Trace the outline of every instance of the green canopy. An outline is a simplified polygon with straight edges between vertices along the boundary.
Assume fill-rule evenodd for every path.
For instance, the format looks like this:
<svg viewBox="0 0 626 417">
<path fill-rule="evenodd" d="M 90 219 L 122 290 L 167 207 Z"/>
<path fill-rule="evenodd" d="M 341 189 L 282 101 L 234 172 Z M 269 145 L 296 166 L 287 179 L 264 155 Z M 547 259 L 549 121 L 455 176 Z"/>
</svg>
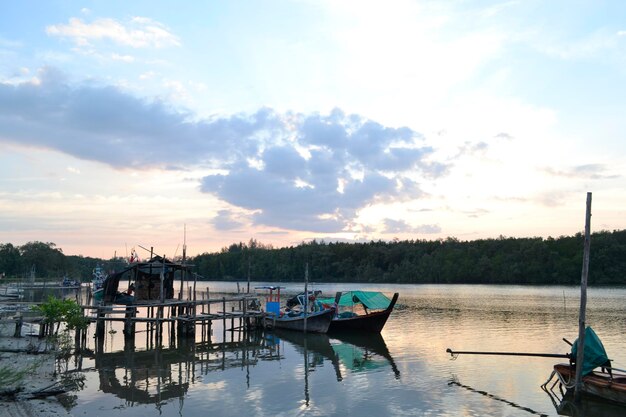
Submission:
<svg viewBox="0 0 626 417">
<path fill-rule="evenodd" d="M 363 304 L 368 309 L 374 310 L 385 309 L 391 304 L 391 300 L 382 293 L 380 292 L 356 291 L 343 292 L 339 301 L 339 307 L 352 307 L 358 304 Z M 318 298 L 322 303 L 331 304 L 335 302 L 335 298 Z"/>
<path fill-rule="evenodd" d="M 583 367 L 582 374 L 584 376 L 592 372 L 596 367 L 603 366 L 610 366 L 610 363 L 603 345 L 599 338 L 591 327 L 587 327 L 585 330 Z M 578 343 L 578 339 L 576 339 L 572 346 L 571 352 L 572 358 L 576 359 Z"/>
</svg>

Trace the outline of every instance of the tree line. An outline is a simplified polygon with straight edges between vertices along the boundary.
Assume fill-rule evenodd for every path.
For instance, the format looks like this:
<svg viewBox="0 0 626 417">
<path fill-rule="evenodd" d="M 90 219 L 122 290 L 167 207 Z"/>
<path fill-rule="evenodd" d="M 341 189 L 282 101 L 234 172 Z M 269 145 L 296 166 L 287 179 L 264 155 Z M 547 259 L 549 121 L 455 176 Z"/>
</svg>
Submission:
<svg viewBox="0 0 626 417">
<path fill-rule="evenodd" d="M 364 243 L 350 243 L 314 241 L 283 248 L 274 248 L 256 241 L 234 243 L 216 253 L 203 253 L 187 260 L 194 265 L 194 269 L 204 280 L 245 281 L 249 277 L 253 281 L 288 282 L 302 282 L 308 264 L 310 282 L 415 283 L 518 284 L 574 285 L 580 282 L 582 266 L 584 235 L 578 233 L 572 236 L 520 238 L 503 237 L 466 241 L 451 238 L 435 240 L 375 241 Z M 10 244 L 0 244 L 0 272 L 8 276 L 26 275 L 34 266 L 37 277 L 57 277 L 65 275 L 86 280 L 91 279 L 91 271 L 98 263 L 108 266 L 121 264 L 121 259 L 104 260 L 79 256 L 67 256 L 53 243 L 31 242 L 23 246 L 16 247 Z M 589 285 L 626 285 L 626 230 L 593 232 L 591 239 L 591 256 L 589 268 Z"/>
<path fill-rule="evenodd" d="M 578 233 L 573 236 L 563 236 L 556 238 L 510 238 L 504 237 L 466 241 L 450 238 L 437 240 L 373 241 L 366 243 L 328 243 L 313 241 L 295 246 L 275 249 L 252 240 L 247 243 L 233 244 L 217 253 L 204 253 L 191 259 L 200 275 L 210 280 L 246 280 L 249 275 L 252 281 L 303 282 L 306 265 L 309 269 L 309 280 L 316 282 L 419 283 L 520 284 L 545 284 L 572 285 L 580 283 L 582 267 L 584 235 Z M 591 240 L 591 258 L 589 270 L 590 285 L 626 285 L 626 230 L 612 232 L 604 231 L 593 233 Z"/>
<path fill-rule="evenodd" d="M 61 249 L 56 247 L 55 243 L 33 241 L 20 246 L 15 246 L 10 243 L 0 244 L 0 276 L 7 280 L 25 278 L 34 275 L 36 279 L 57 279 L 67 276 L 76 279 L 90 280 L 93 268 L 99 263 L 105 263 L 101 259 L 86 257 L 65 255 Z"/>
</svg>

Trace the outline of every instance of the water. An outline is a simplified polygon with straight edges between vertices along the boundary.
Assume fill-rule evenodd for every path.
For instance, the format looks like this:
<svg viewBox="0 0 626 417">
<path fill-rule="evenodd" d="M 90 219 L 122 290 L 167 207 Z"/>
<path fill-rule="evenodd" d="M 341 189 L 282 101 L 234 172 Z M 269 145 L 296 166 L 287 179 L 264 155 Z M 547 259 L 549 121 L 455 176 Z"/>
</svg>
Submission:
<svg viewBox="0 0 626 417">
<path fill-rule="evenodd" d="M 541 388 L 559 359 L 462 355 L 452 361 L 445 348 L 457 350 L 568 353 L 569 347 L 561 338 L 575 341 L 578 331 L 579 288 L 570 287 L 536 287 L 440 285 L 341 285 L 314 285 L 328 296 L 339 290 L 361 289 L 400 293 L 399 301 L 380 337 L 360 340 L 311 335 L 304 338 L 300 333 L 253 334 L 246 338 L 237 333 L 224 332 L 221 321 L 214 322 L 211 344 L 184 343 L 174 348 L 145 350 L 146 333 L 137 333 L 135 351 L 125 350 L 120 326 L 108 327 L 104 354 L 69 358 L 59 363 L 59 369 L 78 382 L 78 389 L 68 397 L 73 415 L 166 416 L 377 416 L 500 416 L 558 415 L 557 406 Z M 595 328 L 616 368 L 625 368 L 626 288 L 605 288 L 588 290 L 587 324 Z M 209 285 L 212 296 L 236 290 L 236 284 L 212 282 L 199 284 L 199 291 Z M 626 409 L 600 405 L 601 412 L 611 415 L 626 415 Z M 302 291 L 302 285 L 287 284 L 287 294 Z M 590 407 L 583 415 L 595 415 Z"/>
</svg>

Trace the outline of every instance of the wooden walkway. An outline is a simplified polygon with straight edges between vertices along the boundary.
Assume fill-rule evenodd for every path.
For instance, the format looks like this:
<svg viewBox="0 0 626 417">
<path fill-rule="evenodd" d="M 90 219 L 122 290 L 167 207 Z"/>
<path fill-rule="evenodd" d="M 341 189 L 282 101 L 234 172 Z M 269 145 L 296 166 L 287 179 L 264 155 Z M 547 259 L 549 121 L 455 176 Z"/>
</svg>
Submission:
<svg viewBox="0 0 626 417">
<path fill-rule="evenodd" d="M 213 321 L 219 320 L 223 322 L 226 332 L 226 321 L 231 321 L 231 330 L 239 328 L 250 328 L 256 326 L 261 320 L 265 313 L 255 308 L 250 308 L 251 305 L 258 306 L 258 300 L 256 296 L 245 295 L 241 296 L 196 300 L 184 300 L 170 299 L 163 302 L 155 301 L 141 301 L 131 305 L 82 305 L 83 314 L 91 322 L 96 324 L 96 338 L 103 338 L 106 322 L 124 322 L 124 336 L 128 339 L 134 338 L 137 324 L 145 324 L 147 332 L 153 334 L 157 341 L 162 340 L 163 332 L 163 325 L 169 325 L 172 338 L 177 334 L 181 337 L 193 337 L 196 333 L 196 326 L 201 326 L 203 336 L 206 331 L 206 327 L 211 326 Z"/>
</svg>

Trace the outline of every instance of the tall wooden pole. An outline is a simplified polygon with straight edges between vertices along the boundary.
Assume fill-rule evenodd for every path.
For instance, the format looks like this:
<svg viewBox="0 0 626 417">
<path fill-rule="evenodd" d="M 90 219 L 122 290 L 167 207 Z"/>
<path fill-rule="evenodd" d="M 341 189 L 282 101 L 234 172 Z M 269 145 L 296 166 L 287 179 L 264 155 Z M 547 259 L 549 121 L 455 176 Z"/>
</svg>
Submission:
<svg viewBox="0 0 626 417">
<path fill-rule="evenodd" d="M 581 277 L 581 292 L 579 316 L 579 332 L 576 363 L 575 388 L 575 399 L 579 399 L 582 386 L 582 373 L 584 357 L 585 335 L 586 306 L 587 296 L 587 284 L 589 264 L 590 244 L 590 232 L 591 210 L 592 192 L 587 192 L 584 248 L 582 274 Z"/>
<path fill-rule="evenodd" d="M 304 321 L 303 332 L 306 333 L 307 331 L 307 326 L 308 304 L 308 263 L 306 263 L 305 272 L 305 276 L 304 297 Z"/>
<path fill-rule="evenodd" d="M 181 271 L 181 275 L 180 279 L 181 279 L 178 299 L 182 301 L 184 289 L 184 283 L 187 278 L 186 257 L 186 223 L 184 226 L 184 232 L 183 251 L 183 255 L 182 260 L 183 270 Z"/>
<path fill-rule="evenodd" d="M 247 285 L 247 289 L 246 293 L 249 294 L 250 292 L 250 288 L 251 270 L 251 261 L 249 257 L 248 260 L 248 268 Z"/>
</svg>

